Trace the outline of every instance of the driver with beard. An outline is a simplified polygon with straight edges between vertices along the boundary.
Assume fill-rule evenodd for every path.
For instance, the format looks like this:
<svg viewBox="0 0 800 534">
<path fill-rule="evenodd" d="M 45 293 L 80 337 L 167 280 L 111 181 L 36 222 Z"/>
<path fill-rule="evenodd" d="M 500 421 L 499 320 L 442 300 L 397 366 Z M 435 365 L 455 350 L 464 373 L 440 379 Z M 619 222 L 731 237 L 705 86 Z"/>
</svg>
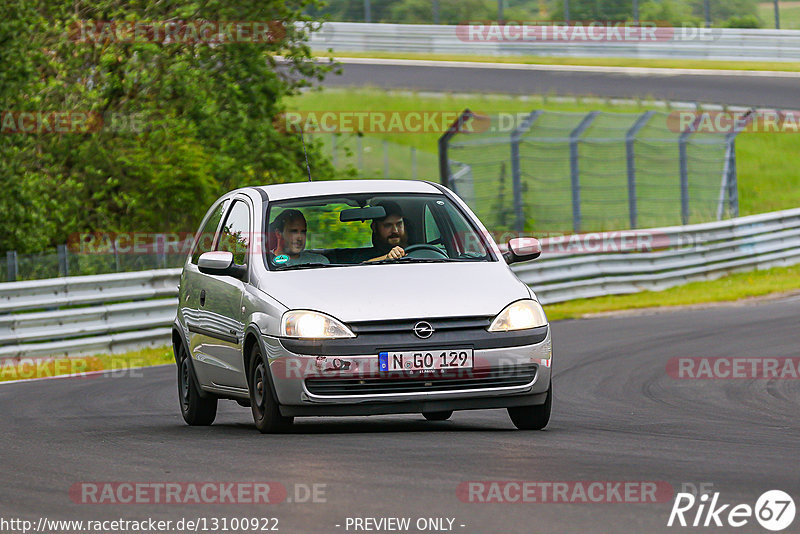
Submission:
<svg viewBox="0 0 800 534">
<path fill-rule="evenodd" d="M 399 259 L 407 255 L 404 249 L 408 244 L 408 239 L 400 206 L 395 202 L 386 200 L 375 203 L 375 206 L 382 206 L 385 211 L 385 216 L 379 219 L 375 219 L 371 222 L 373 247 L 369 249 L 368 262 Z"/>
</svg>

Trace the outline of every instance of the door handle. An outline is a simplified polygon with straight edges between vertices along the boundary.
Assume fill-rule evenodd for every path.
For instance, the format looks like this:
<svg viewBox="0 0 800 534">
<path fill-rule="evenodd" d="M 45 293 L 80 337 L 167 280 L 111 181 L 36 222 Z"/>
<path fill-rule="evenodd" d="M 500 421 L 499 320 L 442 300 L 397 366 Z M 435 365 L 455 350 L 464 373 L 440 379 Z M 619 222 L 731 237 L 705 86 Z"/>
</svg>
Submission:
<svg viewBox="0 0 800 534">
<path fill-rule="evenodd" d="M 200 305 L 203 306 L 204 306 L 206 297 L 206 293 L 204 289 L 200 291 Z"/>
</svg>

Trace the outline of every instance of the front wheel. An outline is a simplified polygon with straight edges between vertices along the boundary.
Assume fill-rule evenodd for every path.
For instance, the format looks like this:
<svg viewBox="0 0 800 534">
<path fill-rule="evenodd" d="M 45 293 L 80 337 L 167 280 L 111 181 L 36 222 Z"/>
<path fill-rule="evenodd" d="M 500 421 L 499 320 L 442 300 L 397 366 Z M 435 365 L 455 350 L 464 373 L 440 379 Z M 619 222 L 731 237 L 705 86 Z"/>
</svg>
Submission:
<svg viewBox="0 0 800 534">
<path fill-rule="evenodd" d="M 538 405 L 513 407 L 507 408 L 509 416 L 517 429 L 524 430 L 541 430 L 547 426 L 551 414 L 552 398 L 552 380 L 548 389 L 545 403 Z"/>
<path fill-rule="evenodd" d="M 194 380 L 190 359 L 182 343 L 179 348 L 178 383 L 178 390 L 182 416 L 186 423 L 191 426 L 207 426 L 212 424 L 215 419 L 217 410 L 217 397 L 201 397 Z"/>
<path fill-rule="evenodd" d="M 250 402 L 254 420 L 256 427 L 262 434 L 287 432 L 293 423 L 293 417 L 286 417 L 281 415 L 270 384 L 267 365 L 258 345 L 256 343 L 251 351 L 249 378 Z"/>
</svg>

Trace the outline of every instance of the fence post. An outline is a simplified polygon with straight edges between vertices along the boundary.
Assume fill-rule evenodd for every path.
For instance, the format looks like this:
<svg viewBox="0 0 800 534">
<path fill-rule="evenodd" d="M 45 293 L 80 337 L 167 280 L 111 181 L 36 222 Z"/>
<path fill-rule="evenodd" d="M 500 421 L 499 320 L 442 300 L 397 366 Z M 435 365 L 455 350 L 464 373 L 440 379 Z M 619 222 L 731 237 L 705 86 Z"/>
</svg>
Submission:
<svg viewBox="0 0 800 534">
<path fill-rule="evenodd" d="M 388 145 L 388 141 L 384 139 L 382 144 L 383 148 L 383 159 L 384 167 L 383 172 L 384 178 L 389 178 L 389 166 Z"/>
<path fill-rule="evenodd" d="M 732 132 L 728 133 L 725 138 L 726 149 L 722 180 L 721 186 L 718 199 L 717 214 L 717 220 L 721 220 L 724 213 L 725 206 L 727 201 L 728 213 L 729 217 L 738 217 L 738 190 L 736 166 L 735 137 L 744 130 L 757 115 L 756 109 L 750 109 L 742 120 L 738 120 Z"/>
<path fill-rule="evenodd" d="M 332 159 L 332 163 L 334 167 L 338 167 L 337 141 L 336 134 L 331 132 L 331 143 Z"/>
<path fill-rule="evenodd" d="M 728 182 L 728 189 L 729 213 L 731 218 L 739 217 L 738 190 L 738 183 L 736 157 L 735 146 L 735 140 L 732 138 L 730 146 L 731 153 L 730 158 Z"/>
<path fill-rule="evenodd" d="M 513 201 L 515 216 L 515 231 L 520 234 L 524 232 L 525 218 L 522 187 L 520 153 L 520 147 L 522 135 L 529 130 L 535 120 L 542 114 L 542 110 L 535 110 L 525 117 L 518 127 L 513 130 L 510 137 L 510 142 L 512 181 Z"/>
<path fill-rule="evenodd" d="M 372 22 L 371 21 L 371 11 L 370 0 L 364 0 L 364 18 L 366 23 Z"/>
<path fill-rule="evenodd" d="M 681 205 L 681 219 L 683 225 L 688 225 L 690 217 L 689 212 L 688 168 L 688 164 L 687 145 L 689 136 L 696 131 L 703 114 L 698 112 L 695 119 L 692 124 L 687 127 L 681 134 L 679 138 L 679 155 L 680 177 Z"/>
<path fill-rule="evenodd" d="M 681 210 L 681 220 L 683 225 L 689 225 L 689 208 L 688 185 L 688 160 L 686 144 L 682 138 L 679 142 L 679 154 L 680 176 Z"/>
<path fill-rule="evenodd" d="M 439 168 L 440 182 L 445 187 L 450 187 L 450 170 L 448 152 L 450 139 L 456 134 L 460 132 L 462 127 L 470 118 L 475 116 L 467 107 L 440 137 L 438 141 Z"/>
<path fill-rule="evenodd" d="M 631 229 L 637 228 L 637 214 L 636 181 L 635 156 L 635 138 L 641 130 L 656 112 L 651 110 L 644 113 L 636 120 L 634 124 L 628 131 L 626 135 L 626 153 L 627 165 L 628 187 L 629 213 L 629 222 Z"/>
<path fill-rule="evenodd" d="M 12 282 L 17 280 L 19 271 L 18 272 L 17 251 L 7 251 L 6 255 L 7 261 L 7 281 Z"/>
<path fill-rule="evenodd" d="M 154 246 L 155 244 L 156 262 L 157 268 L 166 268 L 166 236 L 163 234 L 156 234 L 155 239 Z"/>
<path fill-rule="evenodd" d="M 65 277 L 69 276 L 69 271 L 67 251 L 67 244 L 58 244 L 57 247 L 57 251 L 59 271 L 59 276 Z"/>
<path fill-rule="evenodd" d="M 359 172 L 363 172 L 364 163 L 363 160 L 363 144 L 362 137 L 358 134 L 356 138 L 357 140 L 357 163 Z"/>
<path fill-rule="evenodd" d="M 579 156 L 578 145 L 580 141 L 580 137 L 590 125 L 595 118 L 600 112 L 594 111 L 586 115 L 575 129 L 571 132 L 569 140 L 570 146 L 570 166 L 572 195 L 573 233 L 580 233 L 581 225 L 580 186 Z"/>
</svg>

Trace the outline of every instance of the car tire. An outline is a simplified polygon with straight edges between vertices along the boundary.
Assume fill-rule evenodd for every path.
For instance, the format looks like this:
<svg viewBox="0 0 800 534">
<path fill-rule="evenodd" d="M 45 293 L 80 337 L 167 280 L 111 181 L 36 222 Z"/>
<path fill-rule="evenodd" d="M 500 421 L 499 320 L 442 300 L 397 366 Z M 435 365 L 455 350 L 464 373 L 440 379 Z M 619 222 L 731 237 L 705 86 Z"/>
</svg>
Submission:
<svg viewBox="0 0 800 534">
<path fill-rule="evenodd" d="M 424 412 L 422 414 L 426 420 L 431 421 L 443 421 L 448 420 L 452 415 L 454 411 L 450 410 L 446 411 Z"/>
<path fill-rule="evenodd" d="M 256 427 L 262 434 L 287 432 L 292 427 L 293 417 L 287 417 L 280 414 L 279 406 L 272 391 L 267 363 L 261 352 L 259 345 L 256 343 L 251 350 L 250 365 L 248 379 L 251 409 Z"/>
<path fill-rule="evenodd" d="M 543 404 L 539 405 L 512 407 L 507 408 L 509 416 L 517 429 L 524 430 L 540 430 L 546 427 L 550 419 L 552 402 L 552 380 L 548 388 L 546 399 Z"/>
<path fill-rule="evenodd" d="M 212 396 L 202 397 L 198 389 L 189 357 L 185 348 L 182 343 L 178 348 L 178 390 L 182 416 L 185 422 L 191 426 L 207 426 L 212 424 L 215 419 L 217 411 L 217 398 Z"/>
</svg>

